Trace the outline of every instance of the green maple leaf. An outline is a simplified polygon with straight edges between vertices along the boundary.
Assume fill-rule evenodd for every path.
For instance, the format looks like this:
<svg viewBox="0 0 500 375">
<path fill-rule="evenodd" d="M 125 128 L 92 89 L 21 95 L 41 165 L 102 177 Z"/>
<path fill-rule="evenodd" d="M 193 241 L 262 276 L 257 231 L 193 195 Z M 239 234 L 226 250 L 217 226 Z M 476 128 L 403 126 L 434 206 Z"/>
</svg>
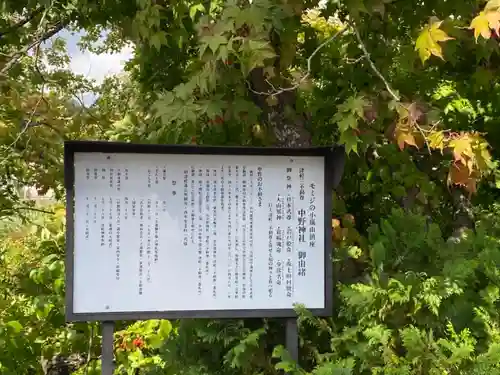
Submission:
<svg viewBox="0 0 500 375">
<path fill-rule="evenodd" d="M 345 145 L 345 147 L 347 155 L 349 155 L 351 151 L 355 152 L 357 155 L 358 151 L 358 145 L 359 139 L 356 135 L 353 130 L 349 130 L 345 131 L 340 134 L 339 143 Z"/>
<path fill-rule="evenodd" d="M 160 49 L 162 45 L 166 45 L 167 44 L 167 40 L 165 34 L 166 33 L 160 32 L 154 34 L 150 37 L 149 44 L 158 50 Z"/>
<path fill-rule="evenodd" d="M 212 99 L 203 101 L 199 103 L 200 105 L 200 110 L 201 112 L 205 112 L 206 114 L 209 118 L 213 118 L 217 116 L 222 114 L 223 108 L 224 110 L 227 106 L 226 102 L 224 101 L 220 98 L 214 98 Z"/>
<path fill-rule="evenodd" d="M 227 39 L 222 35 L 215 35 L 208 38 L 208 44 L 210 49 L 215 53 L 216 53 L 220 46 L 227 44 Z"/>
<path fill-rule="evenodd" d="M 358 121 L 354 114 L 353 113 L 349 113 L 341 118 L 337 123 L 339 128 L 342 133 L 348 130 L 349 129 L 356 129 L 358 125 Z"/>
<path fill-rule="evenodd" d="M 227 45 L 228 41 L 223 35 L 211 35 L 209 36 L 204 36 L 200 41 L 199 54 L 200 58 L 203 56 L 207 48 L 208 48 L 215 54 L 221 46 Z"/>
<path fill-rule="evenodd" d="M 356 114 L 360 117 L 364 117 L 364 107 L 368 104 L 364 97 L 360 96 L 351 96 L 342 104 L 338 106 L 338 109 L 342 112 L 350 112 Z"/>
</svg>

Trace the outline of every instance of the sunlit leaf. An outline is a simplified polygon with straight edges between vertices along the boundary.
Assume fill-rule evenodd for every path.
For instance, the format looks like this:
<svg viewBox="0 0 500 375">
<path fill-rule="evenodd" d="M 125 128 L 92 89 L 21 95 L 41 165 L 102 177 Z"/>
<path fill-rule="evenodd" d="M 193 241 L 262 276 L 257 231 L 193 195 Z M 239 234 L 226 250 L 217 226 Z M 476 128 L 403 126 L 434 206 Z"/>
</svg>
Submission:
<svg viewBox="0 0 500 375">
<path fill-rule="evenodd" d="M 6 326 L 12 328 L 16 334 L 21 332 L 23 328 L 22 324 L 18 321 L 10 321 L 6 323 Z"/>
<path fill-rule="evenodd" d="M 438 43 L 453 39 L 455 39 L 449 36 L 442 30 L 440 28 L 442 21 L 437 22 L 432 22 L 422 30 L 418 37 L 416 41 L 415 48 L 418 52 L 422 62 L 423 63 L 433 55 L 442 59 L 443 59 L 442 46 Z"/>
<path fill-rule="evenodd" d="M 500 27 L 500 12 L 496 10 L 494 11 L 481 11 L 478 16 L 473 19 L 470 25 L 470 29 L 474 29 L 474 35 L 477 42 L 479 35 L 486 39 L 490 38 L 492 33 L 491 30 L 495 30 L 498 34 Z"/>
</svg>

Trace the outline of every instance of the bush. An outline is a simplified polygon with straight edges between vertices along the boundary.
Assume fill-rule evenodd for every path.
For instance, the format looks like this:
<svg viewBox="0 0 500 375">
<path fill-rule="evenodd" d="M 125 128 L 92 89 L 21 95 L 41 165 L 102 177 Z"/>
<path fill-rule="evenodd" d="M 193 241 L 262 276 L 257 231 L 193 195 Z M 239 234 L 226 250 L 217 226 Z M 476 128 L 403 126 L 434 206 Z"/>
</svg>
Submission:
<svg viewBox="0 0 500 375">
<path fill-rule="evenodd" d="M 284 340 L 282 322 L 276 319 L 227 320 L 223 321 L 204 320 L 125 322 L 118 323 L 115 338 L 117 373 L 139 374 L 233 374 L 276 373 L 281 370 L 297 374 L 412 374 L 461 375 L 500 374 L 500 205 L 495 205 L 487 212 L 480 212 L 475 232 L 465 232 L 459 241 L 446 240 L 437 224 L 429 222 L 427 217 L 398 210 L 368 229 L 367 243 L 360 247 L 345 244 L 333 253 L 338 269 L 338 284 L 333 293 L 337 302 L 335 316 L 328 319 L 312 317 L 303 307 L 297 306 L 301 336 L 301 367 L 295 365 L 281 344 Z M 0 315 L 1 374 L 52 374 L 58 366 L 76 370 L 75 374 L 99 374 L 100 335 L 96 324 L 67 324 L 64 320 L 64 211 L 56 206 L 54 215 L 39 216 L 31 225 L 12 224 L 3 227 L 0 270 L 2 295 Z M 359 271 L 356 279 L 344 278 L 347 262 L 353 262 Z"/>
</svg>

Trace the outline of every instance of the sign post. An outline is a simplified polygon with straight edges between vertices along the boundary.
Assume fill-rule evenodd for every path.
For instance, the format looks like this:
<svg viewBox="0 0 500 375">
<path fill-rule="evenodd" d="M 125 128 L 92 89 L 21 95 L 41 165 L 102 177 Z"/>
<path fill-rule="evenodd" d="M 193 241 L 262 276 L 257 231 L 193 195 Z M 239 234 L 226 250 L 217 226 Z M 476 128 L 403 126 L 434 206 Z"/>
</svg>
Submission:
<svg viewBox="0 0 500 375">
<path fill-rule="evenodd" d="M 103 321 L 103 375 L 113 372 L 113 321 L 154 319 L 278 317 L 287 318 L 287 346 L 294 359 L 298 359 L 298 334 L 294 304 L 301 303 L 316 316 L 330 316 L 332 312 L 331 201 L 335 149 L 326 147 L 301 149 L 151 145 L 107 142 L 70 141 L 65 143 L 65 182 L 67 194 L 66 315 L 68 321 Z"/>
<path fill-rule="evenodd" d="M 286 321 L 285 338 L 286 336 L 286 348 L 290 355 L 292 359 L 298 363 L 299 361 L 299 336 L 297 320 L 296 318 L 288 318 Z"/>
<path fill-rule="evenodd" d="M 114 326 L 114 322 L 110 321 L 103 321 L 102 324 L 102 357 L 101 362 L 102 375 L 113 375 L 114 369 L 114 359 L 113 346 Z"/>
</svg>

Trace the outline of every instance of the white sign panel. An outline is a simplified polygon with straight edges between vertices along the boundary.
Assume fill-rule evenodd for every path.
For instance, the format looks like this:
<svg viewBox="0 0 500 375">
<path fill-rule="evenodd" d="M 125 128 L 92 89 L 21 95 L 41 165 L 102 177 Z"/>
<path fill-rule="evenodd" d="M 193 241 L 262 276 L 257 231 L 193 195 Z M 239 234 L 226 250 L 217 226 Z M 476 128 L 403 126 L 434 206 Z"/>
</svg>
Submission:
<svg viewBox="0 0 500 375">
<path fill-rule="evenodd" d="M 291 309 L 295 303 L 300 303 L 311 309 L 325 309 L 324 157 L 255 156 L 247 155 L 112 154 L 76 152 L 74 156 L 74 192 L 75 196 L 73 282 L 73 313 L 94 313 L 227 310 Z"/>
</svg>

